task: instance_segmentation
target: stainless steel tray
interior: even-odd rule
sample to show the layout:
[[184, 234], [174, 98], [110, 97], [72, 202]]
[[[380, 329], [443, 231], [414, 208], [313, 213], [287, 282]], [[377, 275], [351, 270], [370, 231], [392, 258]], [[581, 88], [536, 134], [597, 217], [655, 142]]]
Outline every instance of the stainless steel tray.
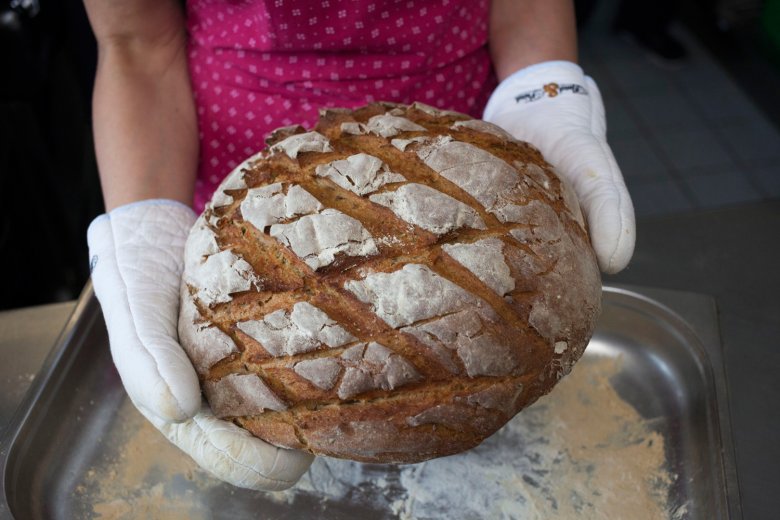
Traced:
[[[0, 517], [24, 519], [125, 518], [420, 518], [424, 517], [477, 518], [494, 514], [487, 510], [478, 515], [479, 505], [460, 506], [453, 496], [452, 509], [434, 514], [418, 493], [416, 510], [404, 479], [412, 473], [419, 476], [423, 470], [335, 461], [318, 462], [315, 469], [330, 479], [328, 488], [307, 477], [297, 493], [268, 494], [237, 489], [209, 478], [147, 426], [128, 403], [107, 349], [107, 339], [99, 307], [88, 288], [17, 412], [0, 447], [3, 495], [0, 504]], [[604, 292], [604, 310], [593, 339], [581, 363], [583, 372], [605, 360], [614, 361], [605, 391], [614, 392], [636, 412], [633, 420], [648, 431], [628, 442], [652, 444], [654, 438], [663, 439], [662, 469], [667, 477], [655, 491], [664, 503], [666, 516], [675, 519], [741, 519], [741, 513], [715, 307], [709, 296], [639, 288], [607, 287]], [[491, 453], [505, 453], [507, 460], [536, 460], [536, 475], [547, 473], [531, 439], [513, 438], [503, 430], [467, 456], [475, 468]], [[556, 412], [557, 388], [520, 419], [527, 422], [520, 431], [525, 436]], [[511, 485], [506, 482], [484, 482], [485, 473], [471, 472], [453, 477], [461, 484], [466, 483], [480, 501], [479, 490]], [[614, 490], [630, 508], [636, 497], [622, 489], [620, 477], [593, 492], [595, 497]], [[582, 518], [617, 518], [615, 511], [600, 511], [586, 508], [577, 511]], [[539, 486], [530, 473], [516, 476], [519, 486]], [[443, 471], [441, 478], [452, 478], [452, 466], [431, 465], [428, 472]], [[516, 518], [510, 503], [502, 511], [503, 518]], [[585, 431], [594, 421], [583, 420], [580, 426]], [[525, 497], [511, 493], [507, 496], [525, 502]], [[594, 468], [590, 466], [582, 476], [585, 480]], [[597, 394], [593, 407], [601, 405]], [[337, 472], [350, 472], [349, 479]], [[634, 430], [627, 422], [621, 428]]]

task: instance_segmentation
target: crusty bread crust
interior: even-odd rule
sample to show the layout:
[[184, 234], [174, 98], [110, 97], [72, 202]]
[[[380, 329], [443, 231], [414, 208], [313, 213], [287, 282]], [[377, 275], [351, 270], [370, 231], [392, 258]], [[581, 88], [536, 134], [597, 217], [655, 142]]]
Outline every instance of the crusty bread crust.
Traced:
[[194, 227], [187, 245], [179, 327], [181, 342], [199, 373], [204, 391], [217, 417], [228, 419], [275, 445], [368, 462], [413, 463], [473, 448], [552, 387], [580, 357], [591, 336], [600, 310], [601, 285], [597, 265], [577, 202], [536, 149], [485, 122], [418, 104], [406, 106], [377, 103], [355, 110], [325, 110], [312, 133], [300, 127], [281, 129], [270, 136], [267, 150], [244, 163], [228, 177]]

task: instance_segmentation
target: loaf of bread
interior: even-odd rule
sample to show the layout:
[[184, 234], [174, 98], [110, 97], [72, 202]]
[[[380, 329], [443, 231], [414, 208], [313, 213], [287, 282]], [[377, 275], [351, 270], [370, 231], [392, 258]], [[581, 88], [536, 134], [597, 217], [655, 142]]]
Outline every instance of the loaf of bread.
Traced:
[[600, 309], [601, 279], [577, 200], [536, 149], [488, 123], [420, 104], [405, 106], [380, 103], [353, 110], [325, 109], [313, 131], [291, 126], [272, 133], [266, 150], [247, 160], [227, 177], [192, 230], [186, 247], [179, 327], [180, 340], [198, 372], [207, 399], [216, 416], [229, 420], [274, 445], [360, 461], [412, 463], [473, 448], [556, 384], [580, 357], [591, 336]]

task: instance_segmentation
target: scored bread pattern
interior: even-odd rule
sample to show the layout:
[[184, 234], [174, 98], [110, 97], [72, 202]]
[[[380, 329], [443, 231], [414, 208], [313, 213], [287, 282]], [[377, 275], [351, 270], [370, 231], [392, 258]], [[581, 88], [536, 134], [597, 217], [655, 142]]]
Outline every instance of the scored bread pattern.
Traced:
[[216, 381], [206, 381], [204, 385], [204, 391], [211, 406], [215, 409], [220, 410], [222, 416], [235, 416], [260, 414], [267, 410], [283, 411], [287, 408], [286, 404], [277, 397], [260, 377], [255, 374], [230, 374]]
[[291, 356], [323, 347], [335, 348], [355, 340], [353, 336], [321, 310], [307, 302], [298, 302], [292, 308], [291, 312], [281, 309], [265, 315], [262, 320], [242, 321], [236, 324], [237, 328], [256, 340], [273, 356]]
[[504, 244], [499, 238], [486, 238], [472, 243], [458, 243], [442, 245], [443, 251], [448, 254], [471, 271], [483, 282], [498, 294], [502, 296], [512, 291], [515, 286], [515, 281], [503, 253]]
[[232, 172], [224, 179], [220, 186], [220, 189], [215, 192], [212, 198], [211, 203], [212, 207], [222, 207], [230, 204], [234, 201], [233, 197], [226, 192], [226, 190], [238, 190], [246, 188], [242, 172], [252, 163], [260, 158], [263, 153], [258, 153], [248, 158], [244, 161]]
[[400, 218], [409, 223], [420, 227], [437, 235], [442, 235], [465, 226], [478, 229], [486, 229], [485, 224], [475, 210], [466, 204], [425, 185], [416, 183], [408, 183], [395, 190], [369, 196], [370, 201], [389, 208]]
[[285, 127], [270, 136], [270, 147], [230, 175], [194, 227], [186, 246], [179, 337], [201, 378], [206, 396], [216, 415], [231, 420], [272, 444], [365, 461], [412, 462], [460, 451], [478, 443], [553, 385], [581, 355], [599, 311], [600, 279], [579, 211], [559, 180], [535, 150], [488, 123], [419, 104], [408, 107], [377, 103], [354, 111], [334, 109], [326, 111], [314, 131]]
[[431, 318], [445, 315], [465, 308], [484, 307], [485, 303], [458, 285], [438, 275], [427, 266], [416, 264], [406, 264], [401, 269], [388, 273], [379, 272], [370, 274], [361, 279], [347, 281], [344, 286], [361, 301], [367, 304], [376, 315], [392, 327], [396, 328]]
[[211, 305], [231, 301], [231, 294], [249, 290], [252, 286], [257, 284], [259, 279], [252, 269], [251, 265], [237, 255], [227, 249], [208, 256], [200, 263], [194, 266], [191, 272], [192, 277], [200, 281], [197, 292], [197, 298], [206, 305]]
[[240, 207], [243, 218], [259, 230], [266, 230], [272, 236], [289, 247], [313, 269], [328, 265], [333, 262], [337, 254], [357, 255], [362, 256], [376, 253], [377, 249], [372, 237], [358, 220], [333, 209], [325, 209], [321, 203], [304, 189], [296, 185], [286, 186], [281, 183], [275, 183], [271, 185], [249, 190]]
[[289, 158], [296, 159], [299, 153], [308, 152], [328, 152], [333, 151], [327, 138], [318, 132], [314, 131], [293, 135], [277, 143], [270, 147], [271, 152], [284, 152]]
[[347, 399], [367, 391], [377, 389], [390, 390], [419, 379], [419, 375], [412, 365], [400, 355], [396, 354], [384, 346], [376, 342], [356, 345], [344, 351], [341, 356], [346, 366], [338, 391], [338, 398]]
[[310, 267], [315, 270], [333, 263], [337, 255], [342, 254], [350, 256], [364, 256], [376, 254], [378, 250], [373, 238], [357, 219], [344, 214], [337, 210], [328, 208], [314, 215], [306, 215], [290, 223], [273, 225], [270, 229], [270, 235], [288, 247]]
[[198, 373], [206, 373], [212, 365], [231, 355], [239, 353], [239, 349], [230, 337], [217, 327], [203, 321], [193, 300], [186, 291], [186, 287], [182, 285], [182, 293], [180, 315], [180, 321], [190, 326], [180, 328], [180, 341], [183, 345], [187, 345], [190, 352], [198, 354], [190, 356]]
[[396, 182], [403, 182], [407, 180], [401, 175], [390, 171], [387, 166], [379, 158], [363, 153], [350, 156], [343, 160], [334, 161], [317, 167], [315, 173], [319, 176], [328, 178], [343, 188], [347, 189], [359, 195], [365, 195], [374, 192], [386, 184]]
[[323, 208], [322, 204], [314, 197], [298, 185], [286, 186], [286, 193], [284, 190], [285, 186], [281, 182], [249, 190], [240, 206], [242, 217], [258, 229], [263, 230], [268, 226], [280, 223], [293, 218], [320, 212]]
[[451, 369], [455, 374], [465, 372], [469, 377], [484, 376], [504, 376], [512, 373], [518, 365], [518, 354], [510, 343], [497, 341], [494, 336], [484, 330], [486, 321], [478, 310], [464, 308], [464, 309], [427, 322], [401, 329], [413, 335], [440, 356], [447, 349], [455, 350], [463, 367], [462, 371], [457, 368]]
[[403, 131], [426, 131], [426, 128], [413, 122], [406, 118], [391, 114], [386, 113], [374, 116], [368, 119], [366, 126], [368, 132], [375, 133], [382, 137], [392, 137]]

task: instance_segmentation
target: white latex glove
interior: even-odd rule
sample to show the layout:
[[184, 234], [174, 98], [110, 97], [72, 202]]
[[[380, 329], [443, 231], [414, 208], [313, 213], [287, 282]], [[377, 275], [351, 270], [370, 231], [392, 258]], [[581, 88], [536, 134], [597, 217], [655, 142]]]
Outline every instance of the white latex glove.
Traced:
[[564, 61], [550, 61], [528, 67], [514, 73], [502, 81], [491, 96], [485, 109], [483, 119], [502, 127], [516, 138], [531, 143], [541, 151], [545, 158], [573, 187], [588, 223], [591, 239], [601, 270], [606, 273], [616, 273], [627, 265], [633, 253], [635, 241], [635, 224], [633, 206], [622, 176], [611, 150], [606, 141], [606, 123], [603, 103], [596, 83], [576, 64]]
[[177, 327], [184, 245], [196, 217], [188, 206], [169, 200], [149, 200], [126, 205], [98, 217], [89, 225], [88, 236], [93, 285], [106, 322], [112, 356], [128, 395], [140, 412], [172, 442], [218, 478], [237, 486], [254, 489], [279, 490], [292, 486], [308, 468], [313, 458], [310, 454], [274, 447], [229, 422], [216, 419], [202, 400], [197, 374], [178, 341]]

